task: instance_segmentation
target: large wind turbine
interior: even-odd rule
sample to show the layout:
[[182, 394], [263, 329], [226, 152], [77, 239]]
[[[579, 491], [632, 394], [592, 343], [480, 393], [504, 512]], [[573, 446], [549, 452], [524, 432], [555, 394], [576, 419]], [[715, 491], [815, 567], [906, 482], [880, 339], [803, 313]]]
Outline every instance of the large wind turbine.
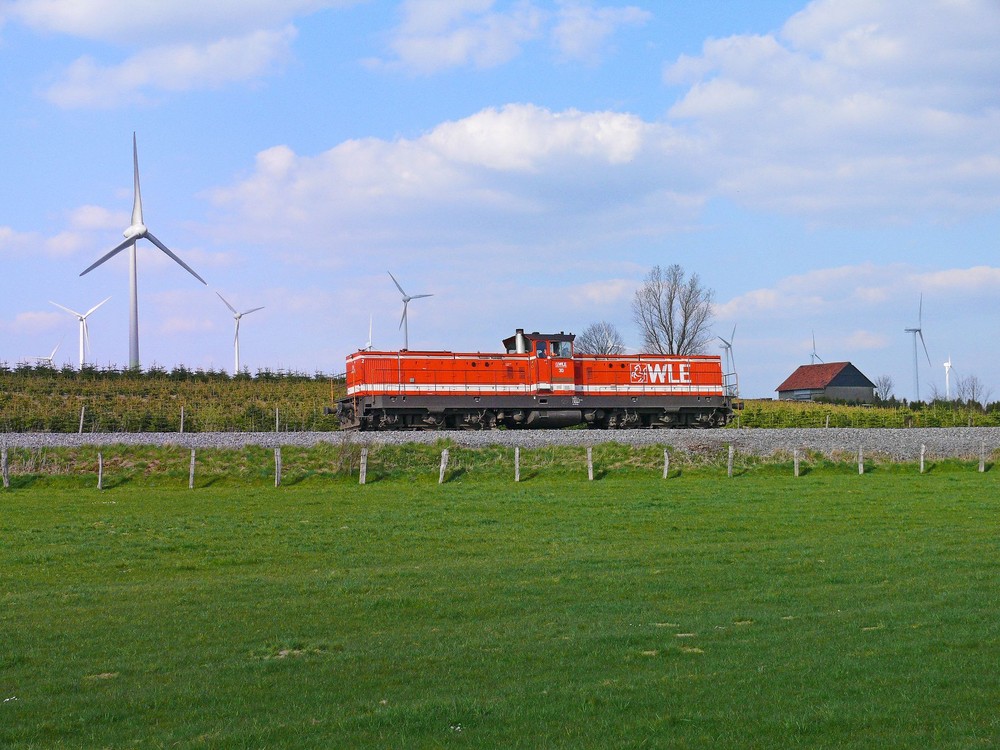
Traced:
[[112, 298], [110, 296], [94, 306], [85, 313], [80, 313], [76, 311], [50, 300], [50, 303], [59, 308], [76, 317], [79, 322], [79, 354], [80, 368], [83, 369], [85, 362], [85, 350], [89, 350], [89, 331], [87, 322], [87, 318], [100, 307]]
[[240, 374], [240, 356], [239, 337], [240, 321], [243, 316], [265, 308], [262, 306], [253, 308], [239, 313], [219, 292], [216, 293], [233, 314], [235, 322], [235, 335], [234, 339], [235, 357], [235, 364], [234, 375]]
[[949, 353], [949, 357], [947, 361], [943, 363], [945, 371], [946, 393], [946, 400], [949, 401], [951, 400], [950, 388], [950, 373], [953, 365]]
[[408, 350], [408, 325], [407, 318], [408, 304], [411, 300], [433, 296], [432, 294], [407, 295], [393, 275], [388, 272], [402, 296], [403, 305], [403, 309], [400, 326], [404, 331], [404, 350]]
[[136, 244], [138, 240], [145, 238], [202, 283], [208, 285], [198, 274], [154, 236], [149, 231], [143, 221], [137, 154], [136, 138], [133, 132], [134, 197], [131, 225], [122, 233], [126, 239], [82, 272], [81, 277], [127, 248], [129, 249], [130, 283], [129, 361], [130, 368], [136, 369], [140, 368], [138, 334], [137, 272], [136, 257]]
[[915, 385], [916, 401], [920, 401], [919, 378], [919, 365], [917, 341], [918, 337], [925, 353], [929, 366], [932, 364], [927, 349], [922, 332], [922, 295], [921, 293], [918, 310], [918, 326], [904, 329], [904, 332], [909, 333], [913, 335], [913, 349], [914, 381]]

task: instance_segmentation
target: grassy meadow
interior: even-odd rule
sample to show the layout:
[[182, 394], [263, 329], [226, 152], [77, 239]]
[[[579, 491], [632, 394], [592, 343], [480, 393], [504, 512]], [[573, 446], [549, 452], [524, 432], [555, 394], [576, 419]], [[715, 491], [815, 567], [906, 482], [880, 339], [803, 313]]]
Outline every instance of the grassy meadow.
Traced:
[[[743, 465], [731, 481], [717, 463], [682, 463], [667, 481], [657, 471], [655, 450], [637, 458], [607, 446], [596, 450], [597, 482], [566, 449], [525, 454], [520, 485], [512, 482], [509, 454], [455, 451], [447, 482], [438, 485], [435, 449], [372, 456], [367, 485], [358, 486], [353, 454], [286, 451], [287, 481], [275, 489], [264, 452], [221, 452], [206, 462], [190, 492], [183, 456], [118, 454], [101, 492], [89, 476], [67, 471], [17, 473], [0, 498], [0, 745], [7, 748], [439, 748], [838, 747], [992, 748], [1000, 739], [1000, 549], [997, 474], [960, 462], [941, 462], [920, 476], [914, 466], [875, 465], [862, 477], [853, 465], [814, 461], [798, 480], [784, 464]], [[78, 469], [92, 459], [85, 452], [49, 455]]]

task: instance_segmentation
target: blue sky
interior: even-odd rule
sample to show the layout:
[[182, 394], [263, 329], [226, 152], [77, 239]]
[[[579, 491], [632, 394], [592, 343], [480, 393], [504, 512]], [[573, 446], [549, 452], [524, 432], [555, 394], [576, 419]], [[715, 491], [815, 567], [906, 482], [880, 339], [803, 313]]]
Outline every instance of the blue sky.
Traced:
[[744, 395], [765, 398], [815, 347], [825, 361], [850, 360], [871, 377], [891, 375], [898, 396], [914, 396], [912, 328], [923, 294], [923, 330], [933, 366], [921, 360], [921, 395], [944, 390], [944, 360], [951, 356], [954, 377], [975, 375], [1000, 398], [1000, 358], [994, 345], [1000, 302], [1000, 265], [994, 260], [1000, 231], [1000, 8], [994, 0], [701, 2], [581, 0], [412, 0], [401, 2], [315, 0], [136, 3], [123, 0], [0, 0], [0, 255], [5, 269], [0, 297], [0, 359], [11, 364], [59, 349], [55, 363], [76, 362], [77, 322], [48, 301], [83, 311], [112, 296], [89, 320], [93, 362], [127, 364], [127, 265], [124, 254], [80, 279], [78, 273], [118, 243], [132, 206], [131, 136], [137, 134], [145, 220], [151, 231], [209, 282], [205, 288], [145, 241], [138, 250], [142, 364], [233, 369], [233, 321], [216, 290], [240, 309], [266, 306], [241, 322], [241, 355], [245, 367], [340, 373], [346, 353], [366, 344], [370, 316], [376, 348], [401, 347], [399, 295], [386, 272], [391, 269], [408, 293], [434, 293], [410, 306], [410, 348], [495, 351], [513, 329], [579, 331], [595, 320], [614, 322], [634, 351], [641, 343], [629, 309], [634, 291], [652, 265], [678, 263], [716, 291], [716, 332], [727, 336], [736, 324], [735, 355]]

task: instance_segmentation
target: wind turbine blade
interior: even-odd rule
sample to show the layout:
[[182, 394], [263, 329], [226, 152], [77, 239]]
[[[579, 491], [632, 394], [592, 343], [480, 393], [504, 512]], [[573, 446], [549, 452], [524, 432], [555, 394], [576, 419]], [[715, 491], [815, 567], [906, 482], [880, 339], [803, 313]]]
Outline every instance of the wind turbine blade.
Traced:
[[84, 342], [84, 349], [85, 353], [89, 356], [91, 348], [89, 338], [89, 327], [87, 322], [86, 317], [84, 317], [81, 324], [82, 325]]
[[99, 266], [135, 242], [135, 238], [130, 238], [123, 241], [108, 253], [92, 264], [79, 274], [81, 276], [85, 275], [95, 268]]
[[240, 315], [247, 315], [253, 312], [255, 312], [264, 309], [264, 306], [259, 306], [261, 307], [256, 307], [245, 311]]
[[408, 302], [404, 302], [403, 310], [400, 322], [398, 328], [401, 329], [405, 321], [406, 321], [407, 307]]
[[109, 297], [105, 299], [101, 302], [96, 305], [89, 310], [82, 317], [85, 319], [91, 314], [104, 304], [111, 299], [110, 295]]
[[410, 300], [429, 297], [434, 296], [433, 294], [420, 294], [418, 295], [414, 295], [410, 297]]
[[222, 300], [227, 307], [234, 315], [238, 314], [236, 309], [220, 294], [222, 293], [217, 292], [217, 296]]
[[145, 236], [163, 252], [191, 274], [193, 276], [207, 286], [207, 282], [185, 263], [175, 254], [171, 251], [160, 241], [150, 233], [147, 232]]
[[919, 335], [921, 344], [925, 353], [929, 366], [933, 366], [922, 334], [922, 330], [917, 329], [917, 334]]
[[404, 297], [407, 295], [395, 278], [391, 273], [387, 271], [397, 288]]
[[240, 318], [237, 317], [236, 320], [235, 329], [234, 344], [238, 344], [238, 338], [240, 323]]
[[50, 303], [59, 308], [79, 318], [84, 316], [77, 312], [60, 304], [50, 300]]
[[134, 201], [132, 215], [132, 225], [140, 225], [143, 223], [142, 212], [137, 152], [136, 136], [133, 132], [133, 150], [134, 172]]

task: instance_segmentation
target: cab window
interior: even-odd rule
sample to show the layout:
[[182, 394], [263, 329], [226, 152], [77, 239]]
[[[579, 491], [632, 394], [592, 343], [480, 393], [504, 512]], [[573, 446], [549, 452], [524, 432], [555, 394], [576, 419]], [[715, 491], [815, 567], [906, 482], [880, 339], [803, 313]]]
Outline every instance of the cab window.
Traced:
[[535, 350], [537, 358], [545, 358], [546, 354], [547, 342], [543, 341], [535, 341]]
[[570, 341], [552, 342], [553, 352], [553, 356], [559, 358], [572, 358], [572, 347]]

